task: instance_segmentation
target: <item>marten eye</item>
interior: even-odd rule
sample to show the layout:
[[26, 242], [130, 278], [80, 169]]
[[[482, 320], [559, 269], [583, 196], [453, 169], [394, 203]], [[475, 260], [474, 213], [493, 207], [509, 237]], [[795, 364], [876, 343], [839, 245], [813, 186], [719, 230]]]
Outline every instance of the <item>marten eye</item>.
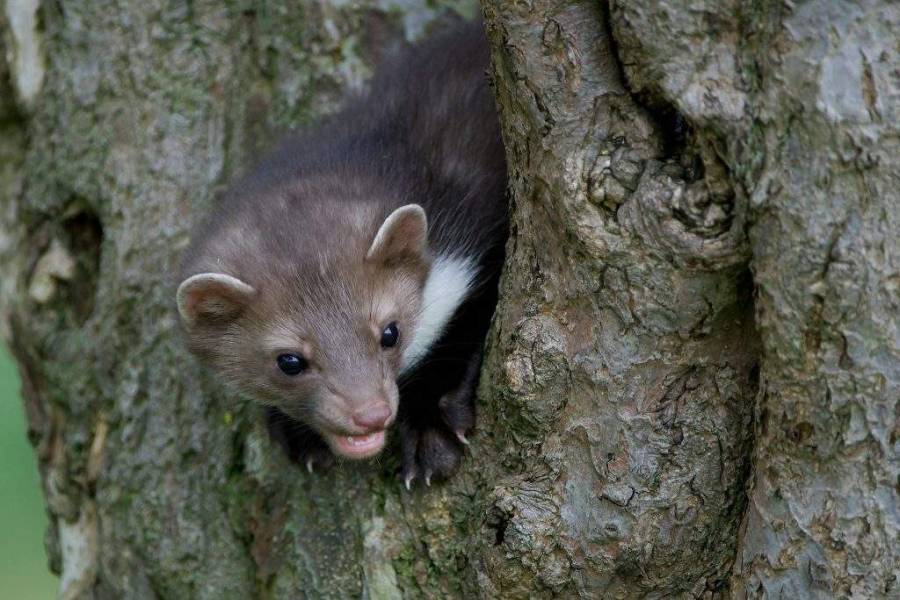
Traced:
[[397, 343], [399, 338], [399, 331], [396, 322], [391, 322], [383, 331], [381, 337], [381, 347], [388, 348], [394, 347]]
[[277, 357], [277, 364], [281, 371], [288, 375], [292, 376], [297, 375], [306, 370], [309, 366], [307, 361], [303, 357], [292, 354], [282, 354]]

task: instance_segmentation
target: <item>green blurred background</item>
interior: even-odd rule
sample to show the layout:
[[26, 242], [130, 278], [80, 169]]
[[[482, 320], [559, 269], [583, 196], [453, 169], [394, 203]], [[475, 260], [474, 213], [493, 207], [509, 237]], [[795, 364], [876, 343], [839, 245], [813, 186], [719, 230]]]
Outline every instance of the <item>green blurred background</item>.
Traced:
[[55, 597], [57, 580], [48, 570], [43, 541], [47, 520], [44, 503], [41, 495], [35, 457], [27, 438], [17, 370], [6, 348], [0, 344], [0, 598], [14, 600], [48, 600]]

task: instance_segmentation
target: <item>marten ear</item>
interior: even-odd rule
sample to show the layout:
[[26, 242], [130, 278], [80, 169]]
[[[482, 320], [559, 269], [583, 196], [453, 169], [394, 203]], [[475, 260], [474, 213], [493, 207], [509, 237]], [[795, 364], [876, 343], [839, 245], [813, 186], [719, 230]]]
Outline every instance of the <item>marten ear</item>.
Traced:
[[397, 209], [386, 218], [377, 233], [366, 255], [366, 260], [376, 262], [389, 262], [407, 259], [423, 259], [427, 249], [427, 220], [425, 212], [421, 206], [416, 204], [409, 204]]
[[190, 327], [205, 322], [223, 322], [234, 318], [243, 310], [256, 294], [256, 289], [237, 278], [221, 273], [201, 273], [185, 279], [178, 288], [176, 297], [179, 314], [186, 325]]

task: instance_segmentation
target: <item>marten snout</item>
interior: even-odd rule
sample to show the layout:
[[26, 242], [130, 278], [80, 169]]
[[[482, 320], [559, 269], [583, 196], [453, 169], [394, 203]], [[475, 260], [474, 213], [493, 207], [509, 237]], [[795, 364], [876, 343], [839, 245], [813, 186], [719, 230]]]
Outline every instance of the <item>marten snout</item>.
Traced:
[[362, 428], [367, 432], [378, 431], [385, 428], [392, 413], [391, 409], [385, 403], [376, 403], [368, 406], [353, 413], [352, 418], [353, 423]]

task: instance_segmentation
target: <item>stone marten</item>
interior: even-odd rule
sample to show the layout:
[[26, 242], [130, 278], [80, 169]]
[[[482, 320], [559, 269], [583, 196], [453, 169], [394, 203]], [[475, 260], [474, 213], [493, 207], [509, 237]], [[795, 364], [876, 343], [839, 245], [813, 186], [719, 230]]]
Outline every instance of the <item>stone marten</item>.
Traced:
[[310, 130], [295, 134], [226, 192], [208, 220], [194, 231], [175, 298], [189, 347], [225, 381], [264, 405], [270, 433], [292, 459], [312, 469], [326, 464], [332, 455], [355, 459], [371, 458], [383, 449], [388, 431], [396, 429], [402, 454], [402, 476], [407, 488], [416, 478], [428, 484], [455, 472], [474, 421], [474, 399], [484, 339], [494, 310], [507, 233], [506, 168], [495, 103], [488, 81], [489, 53], [481, 23], [465, 23], [385, 60], [364, 92], [350, 96], [341, 110]]

